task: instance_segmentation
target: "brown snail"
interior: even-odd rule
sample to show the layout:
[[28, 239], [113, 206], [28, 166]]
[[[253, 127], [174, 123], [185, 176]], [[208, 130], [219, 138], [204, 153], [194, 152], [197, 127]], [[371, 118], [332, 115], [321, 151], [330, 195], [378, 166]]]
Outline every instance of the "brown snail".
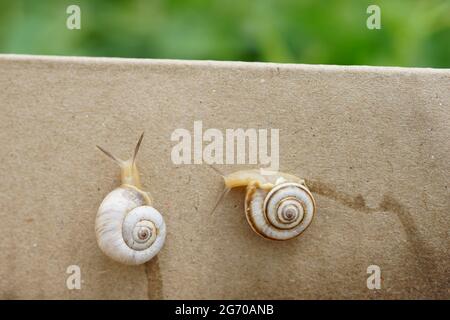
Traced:
[[312, 222], [316, 209], [315, 201], [304, 180], [293, 175], [285, 173], [263, 170], [249, 170], [239, 171], [223, 176], [225, 184], [225, 190], [218, 202], [218, 204], [228, 191], [232, 188], [246, 186], [245, 207], [245, 213], [248, 223], [255, 232], [265, 238], [275, 240], [289, 240], [301, 234]]

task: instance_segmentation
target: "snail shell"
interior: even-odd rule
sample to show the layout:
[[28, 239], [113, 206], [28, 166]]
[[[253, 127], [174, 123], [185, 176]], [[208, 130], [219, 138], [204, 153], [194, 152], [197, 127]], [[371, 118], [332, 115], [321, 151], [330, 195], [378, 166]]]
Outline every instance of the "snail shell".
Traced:
[[247, 220], [252, 229], [258, 234], [266, 238], [274, 240], [289, 240], [299, 235], [311, 224], [316, 208], [315, 201], [311, 193], [305, 184], [304, 180], [289, 174], [278, 172], [259, 170], [251, 170], [247, 171], [239, 171], [224, 177], [226, 188], [232, 188], [245, 185], [247, 188], [245, 200], [245, 211]]
[[102, 202], [98, 210], [95, 223], [95, 227], [97, 242], [101, 250], [109, 257], [118, 262], [129, 265], [138, 265], [146, 262], [153, 258], [162, 248], [164, 244], [166, 235], [166, 226], [163, 217], [155, 208], [151, 206], [150, 195], [140, 189], [139, 175], [135, 163], [135, 158], [141, 141], [143, 136], [141, 136], [132, 159], [125, 161], [119, 159], [113, 156], [108, 152], [99, 147], [99, 149], [112, 158], [120, 165], [122, 173], [122, 185], [109, 193]]
[[155, 208], [151, 207], [145, 196], [137, 188], [125, 185], [115, 189], [106, 196], [99, 208], [96, 219], [95, 228], [99, 247], [104, 253], [114, 260], [129, 265], [138, 265], [150, 260], [161, 250], [164, 244], [166, 233], [166, 227], [162, 216]]

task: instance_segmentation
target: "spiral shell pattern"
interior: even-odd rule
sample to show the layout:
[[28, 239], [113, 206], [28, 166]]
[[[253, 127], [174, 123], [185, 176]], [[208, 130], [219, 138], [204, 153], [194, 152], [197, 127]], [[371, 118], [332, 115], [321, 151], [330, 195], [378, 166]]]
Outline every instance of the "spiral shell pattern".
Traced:
[[303, 184], [289, 182], [285, 182], [277, 185], [269, 191], [258, 188], [248, 188], [246, 196], [245, 205], [246, 217], [252, 229], [263, 237], [275, 240], [287, 240], [295, 237], [301, 234], [311, 223], [315, 212], [315, 201], [309, 190]]
[[162, 216], [157, 210], [149, 205], [140, 191], [135, 187], [122, 186], [114, 190], [107, 195], [100, 206], [97, 214], [95, 226], [98, 245], [104, 253], [113, 259], [119, 262], [130, 265], [139, 265], [153, 258], [162, 248], [164, 244], [166, 233], [166, 226]]

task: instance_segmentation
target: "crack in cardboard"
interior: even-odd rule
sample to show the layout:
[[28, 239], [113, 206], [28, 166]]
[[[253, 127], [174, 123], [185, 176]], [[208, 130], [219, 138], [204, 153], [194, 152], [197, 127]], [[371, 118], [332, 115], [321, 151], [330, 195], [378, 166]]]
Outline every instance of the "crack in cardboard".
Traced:
[[161, 272], [157, 255], [156, 257], [149, 261], [145, 265], [145, 271], [147, 279], [147, 298], [150, 300], [163, 300], [163, 286]]
[[373, 213], [383, 211], [387, 211], [396, 214], [406, 234], [409, 249], [413, 254], [416, 259], [417, 264], [419, 268], [421, 278], [425, 280], [432, 289], [433, 285], [432, 277], [429, 273], [430, 268], [433, 270], [437, 270], [436, 260], [434, 256], [434, 250], [428, 246], [426, 242], [421, 235], [410, 212], [396, 200], [388, 194], [384, 194], [382, 200], [377, 208], [371, 208], [367, 206], [361, 193], [355, 196], [342, 192], [338, 192], [331, 186], [320, 181], [308, 180], [306, 182], [311, 191], [323, 196], [329, 198], [357, 211], [368, 213]]

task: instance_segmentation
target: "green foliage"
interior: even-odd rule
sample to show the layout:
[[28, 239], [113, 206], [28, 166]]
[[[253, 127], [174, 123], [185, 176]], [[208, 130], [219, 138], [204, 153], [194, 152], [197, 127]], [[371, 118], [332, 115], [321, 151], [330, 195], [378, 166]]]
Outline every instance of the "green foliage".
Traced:
[[[323, 1], [315, 0], [215, 0], [211, 1], [191, 0], [114, 0], [49, 0], [0, 0], [0, 53], [9, 53], [155, 58], [233, 60], [293, 63], [385, 65], [428, 67], [450, 67], [450, 0], [386, 0], [376, 1], [354, 0]], [[66, 7], [74, 3], [81, 7], [82, 30], [67, 30], [66, 25]], [[367, 7], [371, 4], [380, 5], [382, 29], [370, 30], [366, 27]]]

